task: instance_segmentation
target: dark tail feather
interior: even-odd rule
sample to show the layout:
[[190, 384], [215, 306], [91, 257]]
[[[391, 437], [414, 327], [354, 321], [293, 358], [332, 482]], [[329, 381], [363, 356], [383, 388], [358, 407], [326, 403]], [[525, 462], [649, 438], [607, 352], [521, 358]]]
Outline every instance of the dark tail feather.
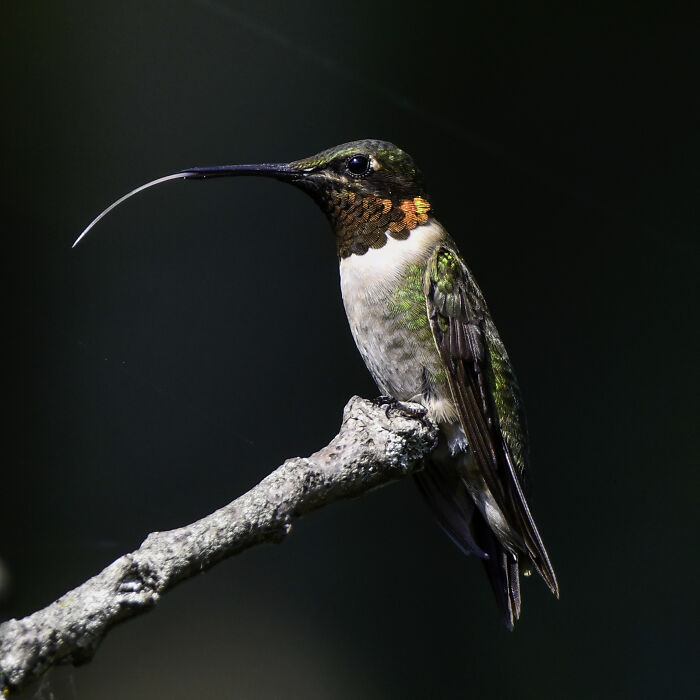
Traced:
[[512, 631], [515, 623], [519, 618], [521, 608], [519, 566], [516, 556], [504, 549], [495, 535], [491, 530], [481, 513], [477, 510], [474, 514], [472, 522], [476, 540], [489, 556], [483, 562], [488, 578], [507, 627]]
[[454, 469], [445, 469], [432, 462], [414, 476], [415, 482], [434, 514], [440, 526], [465, 554], [475, 554], [482, 559], [491, 586], [507, 627], [512, 631], [521, 609], [518, 560], [514, 555], [506, 551], [488, 525], [480, 511], [476, 507], [464, 483]]
[[475, 554], [485, 560], [487, 555], [472, 531], [472, 519], [477, 514], [473, 501], [462, 481], [456, 474], [442, 469], [436, 465], [429, 464], [421, 471], [415, 474], [414, 478], [418, 487], [434, 514], [440, 526], [464, 554]]

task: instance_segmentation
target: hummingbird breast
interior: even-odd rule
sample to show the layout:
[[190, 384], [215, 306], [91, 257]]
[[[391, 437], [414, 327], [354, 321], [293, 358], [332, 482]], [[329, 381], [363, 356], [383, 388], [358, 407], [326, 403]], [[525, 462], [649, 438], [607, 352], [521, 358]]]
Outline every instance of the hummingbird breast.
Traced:
[[413, 401], [425, 405], [432, 420], [439, 422], [454, 421], [456, 417], [447, 382], [428, 322], [424, 289], [424, 276], [427, 263], [435, 247], [446, 240], [448, 234], [436, 220], [432, 219], [425, 224], [414, 228], [404, 241], [389, 237], [381, 248], [371, 248], [361, 255], [353, 254], [340, 260], [341, 291], [351, 331], [359, 351], [381, 392], [403, 401]]

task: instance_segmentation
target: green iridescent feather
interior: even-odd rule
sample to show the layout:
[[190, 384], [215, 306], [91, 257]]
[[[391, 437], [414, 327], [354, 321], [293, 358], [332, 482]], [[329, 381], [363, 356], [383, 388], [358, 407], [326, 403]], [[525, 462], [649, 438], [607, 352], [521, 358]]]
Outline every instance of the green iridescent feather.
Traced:
[[484, 362], [487, 372], [490, 398], [501, 433], [512, 454], [516, 466], [521, 474], [526, 470], [528, 458], [526, 426], [518, 384], [506, 351], [488, 311], [485, 301], [470, 272], [456, 252], [448, 248], [441, 248], [429, 263], [429, 279], [432, 283], [432, 301], [438, 313], [437, 325], [444, 334], [450, 322], [466, 323], [477, 320], [483, 325]]
[[424, 342], [432, 341], [432, 336], [429, 325], [423, 288], [424, 267], [417, 265], [411, 265], [407, 270], [402, 282], [396, 288], [389, 302], [389, 308], [390, 312], [402, 326], [417, 333], [420, 340]]
[[519, 387], [513, 370], [502, 342], [487, 335], [489, 366], [489, 377], [492, 390], [492, 396], [501, 432], [512, 454], [519, 472], [523, 474], [527, 466], [528, 456], [527, 433], [525, 419]]
[[[434, 349], [434, 341], [427, 314], [426, 303], [424, 288], [425, 266], [415, 264], [408, 267], [401, 282], [397, 286], [388, 303], [388, 309], [398, 326], [411, 332], [412, 337], [432, 350]], [[435, 351], [435, 364], [431, 367], [427, 367], [430, 381], [436, 384], [444, 384], [446, 380], [444, 369], [441, 364], [437, 351]]]
[[347, 143], [328, 149], [308, 158], [292, 162], [291, 166], [302, 169], [313, 169], [323, 167], [335, 161], [341, 161], [359, 153], [370, 155], [386, 168], [390, 169], [395, 176], [401, 175], [406, 178], [410, 178], [418, 181], [421, 177], [411, 157], [402, 150], [391, 143], [374, 140], [366, 140]]

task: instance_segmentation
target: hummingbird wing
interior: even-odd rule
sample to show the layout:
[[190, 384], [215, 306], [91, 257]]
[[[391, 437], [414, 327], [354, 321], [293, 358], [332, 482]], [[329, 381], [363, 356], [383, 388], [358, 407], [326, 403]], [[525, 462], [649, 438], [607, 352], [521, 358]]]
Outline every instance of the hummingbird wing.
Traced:
[[[505, 577], [494, 571], [488, 571], [493, 583], [495, 578], [512, 586], [517, 586], [517, 572], [508, 569], [504, 549], [512, 555], [520, 551], [527, 555], [554, 594], [558, 596], [558, 586], [555, 574], [535, 524], [524, 493], [523, 484], [527, 458], [527, 437], [521, 398], [516, 379], [504, 346], [492, 321], [482, 294], [456, 249], [446, 243], [436, 249], [426, 268], [424, 283], [428, 317], [435, 342], [443, 363], [460, 422], [487, 493], [480, 509], [501, 546], [499, 567], [504, 568]], [[498, 519], [494, 520], [489, 505], [495, 505], [505, 520], [504, 527], [498, 527]]]

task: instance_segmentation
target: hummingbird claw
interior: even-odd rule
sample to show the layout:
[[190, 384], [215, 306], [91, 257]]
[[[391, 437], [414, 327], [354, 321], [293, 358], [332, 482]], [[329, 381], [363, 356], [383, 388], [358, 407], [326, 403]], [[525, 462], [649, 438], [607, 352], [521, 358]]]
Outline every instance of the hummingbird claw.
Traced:
[[388, 419], [389, 417], [389, 410], [394, 409], [406, 416], [406, 417], [422, 419], [426, 417], [427, 413], [427, 409], [421, 406], [417, 407], [402, 402], [391, 396], [385, 395], [380, 395], [372, 401], [378, 406], [385, 406], [385, 414]]
[[399, 402], [393, 397], [389, 395], [381, 395], [373, 399], [373, 403], [377, 406], [385, 406], [385, 415], [389, 420], [389, 413], [390, 409], [396, 406]]

